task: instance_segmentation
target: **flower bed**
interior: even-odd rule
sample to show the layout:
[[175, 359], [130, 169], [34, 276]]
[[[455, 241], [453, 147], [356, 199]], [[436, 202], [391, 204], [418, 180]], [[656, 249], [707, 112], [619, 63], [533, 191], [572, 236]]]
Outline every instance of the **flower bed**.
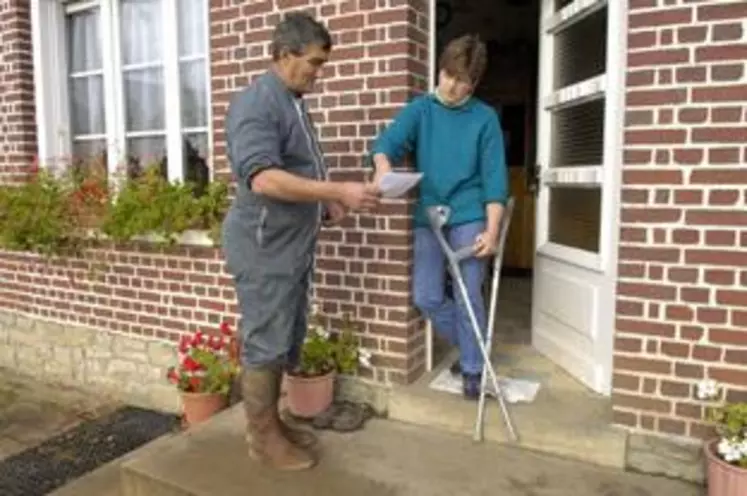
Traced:
[[85, 249], [103, 238], [120, 243], [148, 236], [173, 244], [183, 233], [193, 230], [206, 230], [214, 243], [218, 244], [221, 223], [229, 204], [227, 185], [221, 182], [213, 182], [203, 188], [197, 188], [194, 183], [170, 183], [161, 173], [160, 166], [156, 165], [144, 168], [142, 172], [125, 174], [110, 178], [102, 164], [90, 163], [84, 167], [65, 165], [56, 169], [35, 167], [27, 181], [19, 186], [0, 186], [0, 248], [38, 253], [49, 257], [60, 256], [81, 256]]

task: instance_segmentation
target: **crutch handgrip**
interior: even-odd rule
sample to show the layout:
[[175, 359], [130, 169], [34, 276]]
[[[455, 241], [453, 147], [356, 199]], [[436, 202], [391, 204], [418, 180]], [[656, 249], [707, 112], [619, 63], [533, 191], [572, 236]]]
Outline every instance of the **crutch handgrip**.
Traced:
[[456, 262], [459, 262], [466, 259], [473, 257], [475, 253], [475, 249], [474, 246], [468, 245], [457, 250], [457, 251], [453, 252], [453, 256]]

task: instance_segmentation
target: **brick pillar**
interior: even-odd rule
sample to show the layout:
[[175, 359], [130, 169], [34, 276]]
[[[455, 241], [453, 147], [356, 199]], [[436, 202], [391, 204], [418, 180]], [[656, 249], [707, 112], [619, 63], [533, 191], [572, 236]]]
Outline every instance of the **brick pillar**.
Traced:
[[[308, 10], [325, 23], [333, 34], [335, 45], [321, 85], [322, 89], [308, 98], [333, 180], [363, 179], [362, 156], [369, 151], [371, 141], [380, 129], [407, 100], [411, 94], [427, 88], [427, 4], [421, 0], [326, 0], [313, 2], [309, 0], [243, 1], [213, 0], [211, 4], [211, 72], [215, 165], [217, 175], [227, 177], [230, 173], [225, 154], [224, 116], [230, 96], [267, 67], [269, 62], [269, 42], [272, 30], [285, 11], [300, 9]], [[351, 216], [342, 229], [325, 230], [322, 237], [317, 268], [315, 294], [328, 313], [350, 312], [363, 326], [363, 340], [366, 347], [374, 352], [374, 371], [361, 370], [361, 374], [377, 381], [403, 383], [411, 380], [423, 369], [424, 355], [421, 321], [412, 307], [410, 293], [411, 265], [411, 209], [408, 200], [388, 202], [377, 215]]]
[[708, 376], [728, 386], [731, 400], [747, 389], [747, 183], [747, 113], [746, 32], [747, 2], [701, 1], [630, 0], [627, 103], [622, 201], [622, 217], [615, 348], [614, 409], [616, 423], [660, 433], [703, 437], [709, 434], [702, 424], [702, 404], [696, 399], [693, 384]]
[[34, 113], [33, 71], [29, 1], [0, 0], [0, 32], [3, 36], [0, 45], [0, 184], [16, 183], [23, 180], [36, 152], [36, 137]]

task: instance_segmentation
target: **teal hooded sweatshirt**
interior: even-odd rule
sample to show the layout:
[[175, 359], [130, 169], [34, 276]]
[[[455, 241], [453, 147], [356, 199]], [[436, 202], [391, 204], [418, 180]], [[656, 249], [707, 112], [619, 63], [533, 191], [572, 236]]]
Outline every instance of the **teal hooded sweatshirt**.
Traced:
[[425, 208], [435, 205], [448, 205], [452, 211], [447, 225], [457, 225], [486, 219], [485, 206], [490, 202], [506, 203], [509, 193], [503, 136], [499, 118], [495, 110], [475, 97], [470, 97], [464, 102], [455, 106], [445, 106], [433, 93], [415, 97], [400, 111], [374, 142], [371, 155], [384, 153], [393, 165], [399, 164], [408, 152], [413, 152], [416, 171], [424, 173], [419, 186], [419, 200], [415, 208], [414, 222], [417, 227], [429, 226]]

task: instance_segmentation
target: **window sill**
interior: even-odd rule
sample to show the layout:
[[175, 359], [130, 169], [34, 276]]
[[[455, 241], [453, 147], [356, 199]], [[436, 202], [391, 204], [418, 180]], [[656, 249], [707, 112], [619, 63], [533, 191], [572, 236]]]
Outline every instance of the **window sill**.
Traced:
[[[216, 247], [217, 246], [210, 237], [207, 230], [188, 230], [176, 237], [176, 245], [183, 246]], [[149, 234], [147, 235], [140, 235], [132, 237], [131, 241], [135, 241], [160, 244], [167, 243], [167, 238], [156, 234]], [[109, 240], [108, 236], [96, 230], [89, 230], [89, 237], [104, 240]]]
[[[176, 245], [185, 245], [207, 247], [212, 247], [216, 245], [208, 235], [208, 231], [196, 230], [187, 230], [176, 238]], [[162, 243], [166, 242], [166, 238], [153, 234], [137, 236], [132, 240], [157, 243]]]

